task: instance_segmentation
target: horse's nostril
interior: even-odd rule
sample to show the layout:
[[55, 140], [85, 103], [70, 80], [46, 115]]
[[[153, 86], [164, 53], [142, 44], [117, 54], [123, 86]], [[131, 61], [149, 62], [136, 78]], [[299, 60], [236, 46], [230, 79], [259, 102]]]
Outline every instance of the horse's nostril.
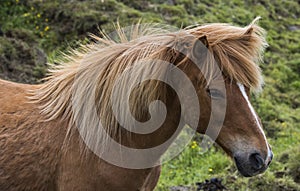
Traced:
[[252, 168], [254, 168], [256, 170], [261, 170], [259, 169], [263, 168], [264, 164], [264, 160], [263, 159], [259, 153], [254, 153], [252, 154], [251, 154], [249, 158]]

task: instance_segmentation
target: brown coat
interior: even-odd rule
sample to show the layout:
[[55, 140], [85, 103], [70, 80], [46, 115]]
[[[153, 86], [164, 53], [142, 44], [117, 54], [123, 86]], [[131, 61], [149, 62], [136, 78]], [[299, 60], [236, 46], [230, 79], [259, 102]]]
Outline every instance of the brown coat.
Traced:
[[[71, 139], [72, 145], [67, 150], [63, 145], [67, 126], [56, 121], [46, 122], [42, 122], [42, 117], [36, 104], [30, 103], [26, 96], [27, 91], [38, 87], [39, 86], [20, 84], [0, 80], [0, 182], [0, 191], [29, 190], [130, 190], [134, 190], [141, 189], [143, 184], [145, 184], [145, 190], [152, 190], [156, 184], [159, 176], [160, 167], [154, 168], [152, 175], [149, 175], [151, 169], [141, 170], [132, 170], [116, 167], [104, 162], [90, 152], [91, 157], [84, 160], [80, 153], [79, 139], [75, 139], [76, 135]], [[145, 181], [148, 175], [152, 177]], [[131, 180], [134, 176], [134, 181]]]

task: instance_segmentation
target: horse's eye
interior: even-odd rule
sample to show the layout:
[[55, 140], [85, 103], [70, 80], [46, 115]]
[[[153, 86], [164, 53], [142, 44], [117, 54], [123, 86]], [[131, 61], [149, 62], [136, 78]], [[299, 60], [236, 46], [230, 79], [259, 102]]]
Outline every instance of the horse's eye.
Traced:
[[207, 89], [207, 92], [210, 97], [215, 99], [219, 99], [224, 98], [224, 96], [222, 92], [217, 89]]

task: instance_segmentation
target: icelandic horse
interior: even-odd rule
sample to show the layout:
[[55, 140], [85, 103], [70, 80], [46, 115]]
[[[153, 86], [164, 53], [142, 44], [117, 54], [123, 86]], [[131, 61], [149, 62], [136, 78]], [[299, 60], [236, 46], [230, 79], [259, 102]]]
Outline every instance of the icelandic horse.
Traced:
[[[95, 154], [95, 150], [105, 149], [107, 137], [118, 143], [136, 149], [146, 149], [162, 144], [174, 134], [180, 123], [181, 118], [185, 121], [196, 120], [195, 131], [204, 134], [207, 130], [208, 124], [211, 124], [211, 134], [215, 133], [214, 126], [221, 126], [215, 137], [217, 143], [235, 162], [240, 173], [245, 176], [253, 176], [265, 171], [271, 162], [273, 155], [262, 128], [262, 123], [250, 103], [250, 92], [260, 90], [263, 83], [261, 71], [258, 65], [262, 60], [262, 53], [267, 44], [264, 30], [256, 24], [256, 20], [244, 28], [226, 24], [215, 23], [192, 27], [173, 32], [146, 27], [134, 27], [131, 34], [133, 38], [129, 39], [121, 28], [117, 30], [119, 41], [113, 40], [104, 34], [102, 38], [94, 36], [96, 42], [83, 46], [80, 51], [75, 51], [59, 65], [52, 68], [44, 82], [38, 85], [23, 84], [0, 80], [0, 190], [118, 190], [154, 190], [160, 175], [160, 164], [141, 168], [128, 168], [112, 164]], [[129, 79], [139, 79], [143, 75], [152, 74], [162, 78], [170, 72], [165, 64], [158, 64], [163, 61], [184, 73], [193, 86], [197, 102], [186, 104], [199, 105], [201, 111], [198, 116], [186, 106], [184, 110], [176, 91], [170, 86], [160, 80], [147, 80], [135, 86], [129, 96], [130, 112], [140, 124], [152, 119], [149, 107], [153, 101], [158, 100], [166, 107], [165, 119], [159, 128], [149, 133], [132, 132], [122, 127], [114, 115], [111, 97], [114, 91], [114, 86], [123, 72], [139, 63], [139, 67]], [[122, 80], [116, 94], [117, 99], [122, 99], [124, 92], [128, 91], [128, 80]], [[97, 140], [97, 123], [94, 129], [95, 116], [101, 119], [102, 127], [108, 136], [100, 136]], [[221, 115], [219, 111], [224, 111], [224, 120], [209, 121], [213, 115]], [[225, 89], [217, 89], [221, 86], [212, 84], [217, 77]], [[109, 150], [112, 158], [117, 157], [119, 150]], [[217, 66], [221, 75], [215, 76], [212, 65]], [[155, 156], [158, 162], [163, 152]], [[149, 156], [137, 159], [147, 161]], [[150, 64], [155, 64], [155, 67], [145, 67]], [[176, 78], [178, 85], [182, 79]], [[132, 157], [132, 165], [136, 162]], [[224, 99], [227, 104], [221, 104]], [[212, 102], [219, 103], [212, 106]], [[127, 112], [120, 111], [122, 115]]]

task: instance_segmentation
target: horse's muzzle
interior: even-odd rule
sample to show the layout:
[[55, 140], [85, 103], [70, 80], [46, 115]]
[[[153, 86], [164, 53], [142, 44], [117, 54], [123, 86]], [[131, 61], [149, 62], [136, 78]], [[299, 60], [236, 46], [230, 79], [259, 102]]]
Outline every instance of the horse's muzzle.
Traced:
[[273, 153], [271, 152], [267, 159], [264, 159], [260, 153], [258, 152], [254, 152], [249, 155], [241, 154], [236, 154], [234, 157], [235, 162], [237, 167], [239, 171], [243, 176], [248, 177], [254, 176], [258, 174], [262, 173], [267, 169], [270, 164], [273, 157]]

